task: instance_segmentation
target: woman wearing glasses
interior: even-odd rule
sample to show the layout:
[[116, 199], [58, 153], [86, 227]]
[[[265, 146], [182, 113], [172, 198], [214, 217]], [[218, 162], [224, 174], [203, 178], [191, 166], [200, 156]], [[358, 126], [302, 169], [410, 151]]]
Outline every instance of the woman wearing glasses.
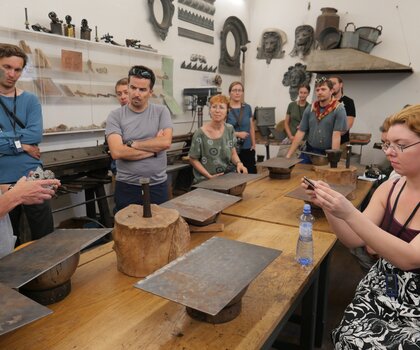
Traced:
[[235, 148], [236, 144], [236, 139], [233, 126], [225, 123], [229, 102], [226, 96], [220, 95], [215, 95], [210, 100], [210, 113], [211, 121], [205, 124], [194, 133], [189, 153], [190, 162], [193, 167], [194, 183], [222, 175], [227, 172], [236, 171], [239, 173], [248, 173], [247, 169], [240, 160]]
[[235, 130], [235, 135], [237, 139], [237, 149], [241, 160], [250, 173], [257, 173], [255, 155], [256, 142], [255, 135], [255, 130], [251, 106], [243, 102], [244, 89], [241, 82], [236, 81], [230, 84], [229, 89], [230, 100], [229, 107], [229, 111], [227, 119], [227, 123], [232, 124]]
[[344, 316], [339, 326], [332, 334], [336, 349], [420, 349], [420, 186], [420, 105], [415, 105], [404, 109], [390, 118], [387, 140], [383, 145], [383, 149], [395, 170], [402, 176], [398, 179], [391, 179], [384, 183], [377, 189], [365, 211], [361, 213], [342, 195], [332, 190], [324, 182], [317, 182], [315, 190], [311, 192], [315, 204], [322, 207], [333, 230], [342, 243], [351, 248], [369, 246], [379, 255], [379, 259], [360, 283], [352, 303], [346, 308]]

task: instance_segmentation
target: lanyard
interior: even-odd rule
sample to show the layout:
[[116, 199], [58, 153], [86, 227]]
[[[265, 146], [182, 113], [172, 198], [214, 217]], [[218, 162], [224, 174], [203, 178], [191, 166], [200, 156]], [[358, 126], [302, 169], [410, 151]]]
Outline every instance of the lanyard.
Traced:
[[0, 98], [0, 104], [1, 106], [4, 110], [6, 114], [9, 118], [11, 124], [14, 130], [15, 133], [16, 131], [16, 124], [18, 124], [23, 130], [25, 127], [25, 126], [22, 122], [16, 115], [17, 97], [17, 90], [15, 87], [14, 99], [14, 103], [13, 112], [10, 111], [6, 106], [2, 100]]

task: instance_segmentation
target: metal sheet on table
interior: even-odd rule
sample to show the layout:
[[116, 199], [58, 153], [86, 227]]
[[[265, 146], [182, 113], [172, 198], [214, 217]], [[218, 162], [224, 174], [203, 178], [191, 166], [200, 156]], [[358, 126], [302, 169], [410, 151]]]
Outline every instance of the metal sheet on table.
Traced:
[[263, 162], [257, 164], [264, 167], [276, 168], [287, 169], [301, 162], [303, 160], [297, 158], [289, 159], [277, 157], [273, 158], [271, 158]]
[[66, 259], [112, 231], [111, 227], [104, 229], [59, 229], [27, 246], [0, 259], [0, 282], [12, 288], [18, 288]]
[[211, 315], [216, 315], [247, 286], [275, 259], [280, 255], [282, 251], [218, 237], [213, 237], [194, 249], [170, 263], [134, 285], [135, 287]]
[[[311, 197], [306, 193], [306, 190], [299, 185], [299, 186], [294, 189], [286, 194], [284, 195], [287, 197], [293, 198], [306, 201], [311, 201]], [[348, 196], [351, 192], [355, 190], [354, 186], [350, 185], [342, 185], [330, 184], [331, 188], [345, 196]]]
[[192, 186], [198, 188], [203, 188], [213, 190], [222, 190], [227, 191], [235, 187], [256, 179], [260, 178], [262, 176], [258, 174], [249, 174], [233, 173], [229, 173], [211, 179], [203, 181]]
[[241, 198], [239, 197], [199, 188], [161, 204], [162, 207], [176, 209], [182, 217], [189, 219], [195, 220], [200, 222], [204, 222], [219, 213], [224, 209], [241, 200]]
[[7, 333], [52, 313], [51, 310], [37, 303], [5, 285], [0, 282], [0, 335]]

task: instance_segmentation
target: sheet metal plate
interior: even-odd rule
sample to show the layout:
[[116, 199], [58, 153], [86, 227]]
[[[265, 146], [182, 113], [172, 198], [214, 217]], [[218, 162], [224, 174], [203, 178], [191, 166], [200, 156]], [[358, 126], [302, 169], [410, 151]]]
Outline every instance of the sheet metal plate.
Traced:
[[287, 169], [301, 162], [303, 160], [297, 158], [289, 159], [278, 157], [274, 157], [276, 158], [271, 158], [263, 162], [257, 164], [264, 167], [275, 168]]
[[7, 333], [52, 313], [53, 312], [49, 309], [24, 296], [16, 291], [1, 283], [0, 284], [0, 335]]
[[203, 181], [192, 186], [198, 188], [203, 188], [213, 190], [220, 190], [227, 191], [235, 187], [256, 179], [260, 178], [262, 176], [258, 174], [249, 174], [233, 173], [229, 173], [211, 179]]
[[18, 288], [66, 259], [112, 231], [111, 227], [104, 229], [59, 229], [48, 235], [19, 250], [7, 255], [0, 259], [0, 282], [12, 288]]
[[282, 251], [218, 237], [213, 237], [194, 249], [165, 266], [134, 285], [135, 287], [211, 315], [216, 315], [237, 295], [247, 286], [275, 259], [280, 255]]
[[[299, 185], [299, 186], [294, 189], [286, 194], [284, 195], [287, 197], [293, 198], [310, 202], [311, 200], [310, 195], [306, 194], [306, 190]], [[346, 197], [352, 192], [355, 190], [354, 186], [350, 185], [341, 185], [329, 184], [332, 189], [340, 193]]]
[[182, 217], [200, 222], [204, 222], [219, 213], [224, 209], [241, 200], [241, 198], [239, 197], [199, 188], [161, 204], [162, 207], [176, 209]]

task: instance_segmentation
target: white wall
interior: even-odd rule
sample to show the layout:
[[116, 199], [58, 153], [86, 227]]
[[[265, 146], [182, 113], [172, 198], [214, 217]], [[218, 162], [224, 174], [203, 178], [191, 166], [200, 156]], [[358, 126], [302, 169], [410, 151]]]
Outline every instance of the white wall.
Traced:
[[[178, 26], [194, 29], [203, 32], [207, 31], [178, 20], [176, 9], [167, 39], [163, 41], [157, 36], [148, 20], [149, 12], [146, 0], [127, 0], [123, 2], [85, 1], [80, 0], [51, 2], [46, 0], [17, 0], [3, 3], [0, 18], [2, 26], [20, 29], [24, 28], [24, 7], [28, 8], [30, 24], [39, 23], [48, 27], [49, 20], [47, 16], [50, 11], [55, 11], [61, 19], [68, 14], [72, 15], [74, 24], [79, 25], [82, 18], [87, 18], [91, 27], [97, 26], [100, 35], [106, 32], [112, 33], [116, 42], [124, 43], [125, 38], [140, 38], [144, 44], [150, 44], [161, 53], [174, 57], [174, 95], [178, 102], [182, 104], [182, 89], [188, 87], [200, 87], [204, 76], [210, 74], [180, 69], [181, 61], [188, 60], [192, 53], [204, 54], [209, 64], [218, 65], [220, 53], [220, 32], [227, 17], [233, 15], [239, 17], [245, 24], [251, 41], [246, 56], [246, 100], [254, 106], [275, 106], [277, 120], [281, 120], [284, 116], [289, 99], [288, 88], [282, 85], [283, 74], [288, 67], [300, 61], [297, 57], [292, 58], [287, 54], [292, 50], [294, 38], [294, 29], [300, 24], [309, 24], [315, 27], [316, 21], [322, 7], [336, 7], [340, 16], [340, 26], [343, 31], [346, 22], [353, 22], [358, 26], [373, 26], [382, 25], [384, 29], [380, 39], [382, 43], [374, 48], [371, 54], [413, 67], [414, 74], [394, 73], [362, 74], [343, 75], [345, 82], [345, 93], [355, 99], [357, 110], [357, 117], [353, 132], [369, 132], [373, 134], [372, 143], [380, 138], [378, 128], [384, 118], [408, 103], [418, 103], [420, 84], [420, 77], [418, 70], [420, 63], [420, 53], [417, 35], [420, 31], [420, 22], [417, 17], [420, 9], [420, 3], [416, 0], [396, 0], [392, 1], [370, 0], [337, 1], [315, 0], [310, 1], [296, 0], [216, 0], [214, 45], [179, 37], [177, 33]], [[287, 32], [288, 41], [284, 47], [286, 54], [283, 59], [274, 59], [268, 66], [264, 60], [255, 59], [261, 35], [264, 29], [270, 27], [275, 27]], [[49, 136], [42, 146], [49, 148], [45, 143], [49, 143], [55, 147], [64, 143], [72, 145], [72, 140], [77, 140], [78, 145], [95, 144], [102, 141], [102, 133], [76, 135], [68, 139], [58, 136]], [[174, 118], [176, 134], [189, 130], [191, 117], [189, 112]], [[373, 150], [370, 145], [365, 147], [363, 161], [369, 163], [379, 161], [382, 157], [381, 151]], [[231, 81], [239, 78], [235, 76], [222, 75], [224, 93]], [[174, 7], [183, 6], [174, 1]], [[205, 117], [209, 112], [205, 109]]]
[[[184, 60], [189, 62], [191, 54], [200, 54], [205, 56], [209, 65], [218, 66], [220, 54], [220, 33], [227, 17], [234, 15], [241, 19], [248, 26], [248, 13], [247, 0], [217, 0], [214, 18], [216, 30], [212, 31], [178, 20], [177, 15], [177, 8], [182, 7], [198, 14], [209, 17], [204, 13], [185, 6], [174, 1], [175, 11], [172, 21], [172, 25], [165, 40], [161, 40], [149, 21], [149, 9], [147, 0], [105, 1], [94, 0], [88, 1], [81, 0], [65, 1], [60, 0], [55, 2], [44, 0], [31, 1], [27, 0], [17, 0], [13, 2], [4, 2], [0, 16], [1, 26], [16, 29], [24, 29], [24, 7], [28, 8], [29, 21], [31, 25], [37, 23], [49, 28], [48, 12], [55, 11], [61, 20], [68, 14], [72, 16], [78, 36], [81, 19], [86, 17], [91, 28], [98, 27], [98, 36], [109, 32], [117, 43], [124, 44], [126, 38], [139, 39], [143, 45], [151, 44], [161, 54], [174, 58], [174, 96], [178, 103], [182, 104], [182, 89], [187, 88], [192, 88], [204, 86], [205, 77], [214, 78], [216, 73], [211, 73], [180, 69], [180, 65]], [[87, 146], [103, 142], [103, 132], [93, 132], [73, 135], [46, 136], [41, 146], [42, 150]], [[178, 26], [204, 33], [214, 37], [214, 45], [178, 36]], [[189, 131], [192, 119], [191, 113], [186, 111], [184, 115], [174, 116], [175, 134], [179, 134]], [[226, 91], [230, 83], [239, 77], [223, 75], [222, 91]], [[208, 109], [204, 108], [204, 117], [208, 117]], [[109, 104], [110, 110], [115, 107]], [[92, 40], [95, 35], [92, 31]]]
[[[349, 22], [354, 22], [357, 27], [383, 25], [383, 32], [379, 39], [383, 42], [374, 48], [370, 54], [413, 67], [414, 74], [400, 73], [352, 74], [341, 75], [345, 82], [345, 93], [355, 100], [357, 116], [352, 132], [372, 132], [372, 143], [364, 147], [362, 163], [368, 164], [381, 161], [384, 157], [381, 151], [372, 149], [373, 142], [379, 141], [379, 128], [384, 118], [398, 110], [408, 103], [412, 104], [419, 103], [420, 75], [418, 71], [420, 66], [420, 45], [418, 39], [420, 24], [418, 17], [420, 2], [413, 0], [399, 0], [391, 1], [371, 0], [367, 1], [359, 0], [348, 1], [342, 0], [335, 1], [317, 0], [306, 1], [300, 0], [259, 0], [250, 2], [250, 24], [248, 28], [251, 42], [246, 67], [246, 100], [253, 105], [266, 106], [276, 106], [276, 120], [283, 120], [289, 100], [288, 88], [282, 85], [283, 75], [287, 68], [300, 61], [297, 57], [288, 56], [293, 47], [294, 31], [298, 25], [309, 24], [315, 28], [317, 18], [322, 7], [335, 7], [340, 15], [340, 29], [344, 30], [345, 25]], [[288, 41], [285, 46], [286, 56], [282, 59], [272, 60], [269, 66], [262, 60], [254, 59], [263, 29], [273, 27], [281, 29], [287, 33]]]

